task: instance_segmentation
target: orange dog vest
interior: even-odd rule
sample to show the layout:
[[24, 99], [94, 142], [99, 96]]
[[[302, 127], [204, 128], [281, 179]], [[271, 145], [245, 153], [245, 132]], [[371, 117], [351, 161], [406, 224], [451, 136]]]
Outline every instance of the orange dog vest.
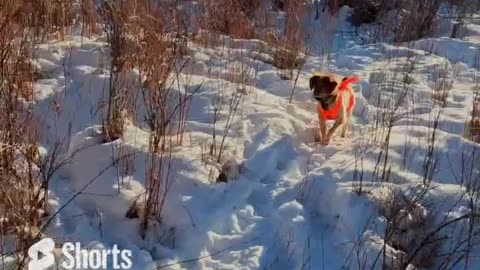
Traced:
[[[335, 104], [331, 109], [327, 110], [323, 109], [320, 103], [317, 104], [317, 110], [320, 116], [324, 119], [330, 120], [334, 120], [337, 119], [339, 111], [340, 111], [342, 104], [343, 100], [343, 95], [339, 94]], [[351, 83], [353, 83], [359, 81], [359, 77], [355, 76], [351, 77], [348, 77], [341, 82], [339, 86], [338, 91], [344, 91], [348, 89]], [[350, 95], [349, 102], [348, 100], [347, 110], [348, 112], [352, 112], [355, 104], [355, 99], [353, 95]]]

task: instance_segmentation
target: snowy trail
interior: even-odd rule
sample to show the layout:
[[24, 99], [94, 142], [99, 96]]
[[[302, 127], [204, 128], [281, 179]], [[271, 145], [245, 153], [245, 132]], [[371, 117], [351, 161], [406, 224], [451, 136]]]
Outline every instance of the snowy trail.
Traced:
[[[287, 269], [298, 269], [309, 256], [306, 252], [318, 252], [320, 245], [317, 237], [312, 237], [311, 247], [307, 249], [305, 240], [311, 237], [304, 232], [315, 234], [318, 218], [312, 217], [297, 200], [300, 195], [300, 186], [306, 171], [314, 169], [325, 173], [329, 167], [345, 166], [343, 158], [350, 158], [349, 151], [343, 143], [344, 139], [337, 138], [327, 147], [320, 146], [313, 141], [313, 132], [318, 132], [316, 116], [312, 111], [313, 103], [308, 104], [309, 92], [304, 82], [308, 81], [304, 76], [295, 94], [301, 98], [291, 105], [286, 103], [290, 91], [276, 91], [276, 86], [255, 89], [255, 93], [262, 96], [262, 100], [269, 100], [279, 96], [281, 105], [266, 112], [251, 112], [244, 116], [243, 124], [248, 130], [240, 133], [247, 134], [244, 152], [244, 166], [238, 181], [226, 185], [224, 192], [228, 203], [202, 218], [215, 226], [208, 225], [208, 238], [211, 248], [207, 248], [207, 254], [213, 254], [228, 247], [230, 249], [220, 254], [196, 263], [197, 267], [202, 267], [226, 269], [232, 267]], [[339, 173], [332, 172], [324, 175], [326, 179]], [[186, 263], [183, 267], [190, 269], [194, 266]], [[249, 243], [250, 248], [245, 251], [244, 243]], [[319, 58], [311, 58], [312, 63], [318, 62]], [[333, 159], [325, 168], [321, 165]], [[299, 108], [297, 102], [306, 105]], [[328, 223], [322, 226], [334, 226]], [[240, 259], [238, 253], [243, 250]], [[205, 213], [195, 210], [191, 212]], [[196, 229], [192, 234], [198, 234]], [[205, 254], [199, 253], [199, 257]], [[312, 223], [306, 222], [311, 219]]]
[[[284, 97], [283, 105], [264, 113], [252, 113], [244, 118], [252, 120], [247, 124], [250, 143], [245, 146], [245, 166], [238, 183], [227, 184], [229, 193], [237, 193], [242, 183], [250, 186], [233, 199], [237, 211], [233, 211], [231, 216], [225, 215], [213, 223], [230, 225], [214, 231], [213, 247], [208, 250], [210, 254], [228, 247], [234, 249], [203, 260], [196, 266], [227, 269], [234, 265], [239, 268], [243, 266], [248, 268], [299, 269], [306, 265], [328, 265], [330, 270], [350, 265], [347, 255], [352, 251], [354, 241], [364, 233], [363, 228], [374, 222], [375, 215], [363, 215], [377, 207], [367, 197], [361, 198], [351, 192], [352, 178], [351, 166], [353, 161], [352, 154], [361, 124], [356, 129], [355, 137], [349, 138], [347, 147], [339, 138], [326, 148], [312, 142], [309, 132], [316, 129], [316, 122], [305, 83], [308, 79], [308, 74], [302, 74], [293, 105], [286, 104], [289, 87], [276, 88], [279, 84], [266, 84], [261, 82], [256, 92], [265, 91], [264, 98], [270, 95]], [[351, 50], [357, 56], [350, 59], [346, 52], [336, 61], [339, 72], [345, 72], [344, 65], [365, 76], [358, 93], [363, 107], [356, 110], [357, 122], [368, 123], [369, 114], [365, 110], [374, 100], [369, 80], [370, 73], [393, 66], [391, 62], [379, 62], [374, 50], [384, 51], [383, 45], [375, 46], [363, 46], [366, 55], [375, 56], [358, 58], [363, 47]], [[445, 120], [439, 128], [443, 131], [462, 136], [464, 121], [468, 115], [468, 106], [461, 106], [471, 101], [472, 72], [462, 68], [455, 81], [455, 88], [444, 109]], [[417, 54], [419, 65], [418, 81], [424, 80], [435, 65], [442, 65], [447, 58], [426, 55], [423, 51], [391, 47], [389, 49], [399, 63], [412, 54]], [[415, 86], [415, 94], [412, 98], [413, 117], [418, 127], [428, 126], [428, 118], [433, 114], [423, 102], [431, 100], [431, 84]], [[316, 197], [302, 204], [299, 195], [308, 170], [311, 178], [308, 196]], [[411, 125], [407, 125], [417, 139], [424, 137], [427, 133]], [[411, 183], [407, 176], [398, 175], [397, 183]], [[314, 66], [321, 60], [313, 56], [305, 66]], [[246, 251], [241, 243], [249, 243], [250, 251], [239, 255], [240, 250]], [[268, 70], [260, 73], [259, 78], [271, 77]], [[231, 239], [232, 232], [242, 233]], [[373, 184], [371, 189], [382, 186]], [[352, 68], [348, 63], [356, 63]], [[256, 262], [260, 254], [261, 261]], [[189, 269], [193, 265], [183, 266]]]

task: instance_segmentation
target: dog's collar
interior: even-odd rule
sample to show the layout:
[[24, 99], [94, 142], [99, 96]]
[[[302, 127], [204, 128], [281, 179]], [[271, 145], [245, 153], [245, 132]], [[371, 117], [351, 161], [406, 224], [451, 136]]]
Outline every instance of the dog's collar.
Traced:
[[333, 107], [336, 102], [337, 98], [337, 95], [330, 95], [326, 97], [322, 97], [314, 96], [314, 97], [321, 105], [324, 110], [327, 110]]

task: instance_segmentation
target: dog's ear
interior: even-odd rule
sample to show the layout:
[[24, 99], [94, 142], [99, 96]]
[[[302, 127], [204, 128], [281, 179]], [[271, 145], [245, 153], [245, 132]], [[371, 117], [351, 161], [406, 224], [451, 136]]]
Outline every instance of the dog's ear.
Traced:
[[334, 92], [338, 84], [336, 81], [330, 81], [329, 84], [330, 85], [329, 90], [330, 93]]
[[316, 80], [320, 77], [316, 76], [312, 76], [309, 81], [309, 86], [310, 90], [313, 90], [314, 88], [314, 84], [315, 86]]

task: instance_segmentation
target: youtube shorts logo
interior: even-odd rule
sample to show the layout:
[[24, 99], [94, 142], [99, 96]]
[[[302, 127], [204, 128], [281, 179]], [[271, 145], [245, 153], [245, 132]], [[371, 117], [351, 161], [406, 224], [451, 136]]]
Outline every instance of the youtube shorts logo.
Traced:
[[53, 252], [55, 245], [54, 241], [50, 238], [45, 238], [34, 244], [29, 248], [28, 253], [30, 260], [28, 264], [28, 270], [42, 270], [46, 269], [51, 266], [55, 264], [55, 258]]
[[55, 264], [56, 259], [58, 260], [58, 264], [64, 269], [100, 269], [104, 270], [111, 269], [130, 269], [133, 263], [131, 250], [125, 249], [119, 249], [118, 245], [114, 244], [111, 249], [88, 249], [82, 248], [81, 243], [77, 242], [77, 243], [66, 242], [56, 251], [62, 251], [56, 258], [54, 253], [55, 247], [55, 242], [50, 238], [45, 238], [31, 246], [28, 250], [28, 255], [30, 258], [28, 265], [28, 270], [46, 270]]

